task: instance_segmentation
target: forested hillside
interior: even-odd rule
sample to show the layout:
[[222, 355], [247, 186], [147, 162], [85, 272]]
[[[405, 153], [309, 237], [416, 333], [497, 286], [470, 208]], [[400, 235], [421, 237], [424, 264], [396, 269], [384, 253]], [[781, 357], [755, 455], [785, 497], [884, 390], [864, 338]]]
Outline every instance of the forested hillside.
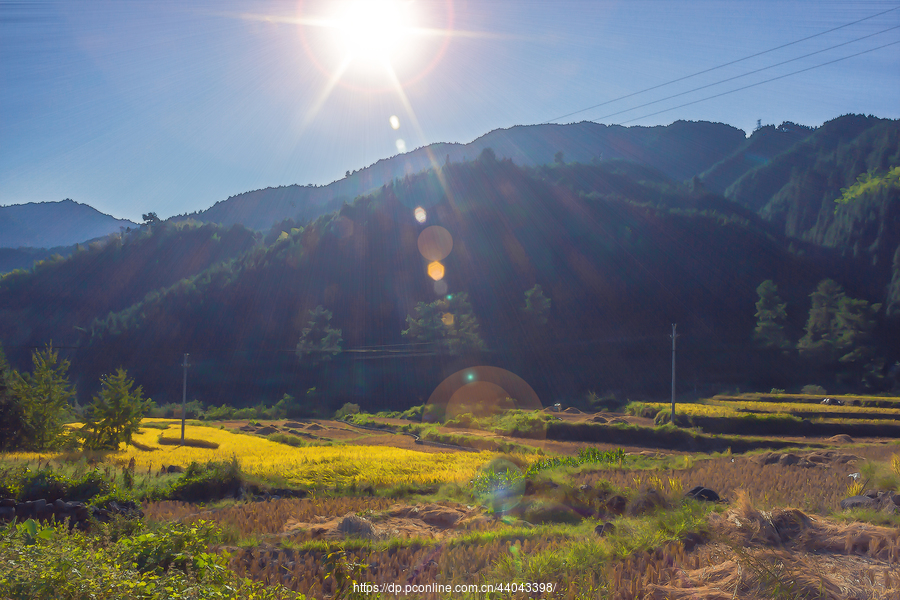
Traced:
[[[797, 364], [761, 353], [753, 364], [756, 289], [763, 280], [774, 280], [788, 307], [784, 330], [794, 344], [804, 333], [810, 294], [826, 276], [845, 283], [852, 266], [835, 253], [823, 253], [801, 243], [808, 256], [789, 251], [789, 241], [750, 212], [702, 189], [674, 183], [648, 168], [615, 161], [592, 165], [562, 165], [523, 169], [486, 151], [478, 160], [407, 177], [308, 225], [283, 231], [269, 246], [254, 246], [247, 230], [185, 229], [180, 235], [195, 235], [199, 246], [189, 252], [159, 239], [155, 252], [169, 252], [175, 267], [178, 257], [206, 256], [203, 270], [182, 268], [157, 286], [145, 274], [142, 287], [98, 305], [70, 292], [48, 304], [30, 302], [4, 314], [5, 338], [36, 345], [51, 339], [73, 339], [72, 364], [89, 381], [121, 364], [157, 399], [177, 397], [180, 354], [191, 352], [193, 394], [207, 402], [247, 403], [247, 398], [275, 398], [314, 386], [331, 401], [352, 399], [376, 405], [399, 406], [427, 395], [448, 371], [478, 363], [500, 365], [522, 374], [544, 395], [577, 395], [588, 389], [629, 391], [641, 395], [666, 386], [670, 323], [679, 323], [682, 379], [688, 385], [759, 378], [784, 385], [797, 377]], [[443, 261], [445, 291], [430, 278], [416, 242], [424, 227], [440, 225], [453, 235], [452, 251]], [[2, 292], [17, 298], [53, 295], [38, 282], [61, 281], [37, 270], [33, 275], [4, 280]], [[302, 358], [295, 351], [306, 329], [322, 332]], [[232, 261], [220, 262], [237, 252], [211, 256], [218, 243], [243, 253]], [[413, 334], [447, 314], [452, 325]], [[128, 248], [128, 243], [103, 255], [108, 262]], [[417, 206], [427, 211], [425, 224], [413, 218]], [[136, 265], [114, 273], [147, 272]], [[63, 312], [65, 304], [78, 305], [79, 311]], [[848, 298], [860, 291], [847, 282]], [[46, 323], [42, 315], [66, 314]], [[226, 244], [226, 233], [241, 241]]]
[[[726, 197], [756, 211], [788, 236], [837, 250], [868, 265], [859, 271], [858, 284], [868, 286], [869, 291], [895, 315], [900, 311], [900, 290], [890, 282], [900, 282], [900, 185], [884, 177], [900, 164], [900, 121], [857, 115], [848, 115], [826, 123], [806, 139], [770, 161], [749, 171], [727, 189]], [[859, 186], [852, 194], [845, 194], [859, 179], [868, 175], [880, 177], [883, 185]]]
[[80, 248], [69, 258], [56, 257], [38, 263], [29, 271], [14, 271], [0, 278], [0, 337], [12, 356], [21, 356], [29, 346], [40, 346], [51, 341], [59, 345], [79, 345], [82, 341], [92, 320], [124, 309], [158, 289], [172, 284], [220, 262], [234, 258], [249, 250], [254, 243], [254, 233], [239, 226], [227, 229], [212, 225], [164, 224], [158, 223], [121, 235], [116, 235]]
[[[505, 367], [525, 378], [543, 398], [568, 398], [605, 391], [625, 398], [667, 395], [672, 322], [678, 324], [679, 388], [728, 386], [787, 387], [813, 383], [878, 390], [898, 385], [898, 307], [897, 208], [896, 122], [853, 116], [838, 119], [813, 132], [789, 124], [761, 129], [720, 160], [699, 157], [706, 174], [677, 181], [661, 165], [612, 158], [583, 162], [568, 161], [567, 149], [544, 164], [525, 168], [488, 147], [468, 162], [445, 161], [440, 167], [400, 178], [352, 201], [331, 199], [340, 209], [312, 220], [285, 218], [263, 235], [241, 227], [157, 222], [0, 279], [0, 338], [15, 364], [25, 364], [32, 349], [53, 341], [71, 361], [81, 395], [89, 395], [100, 376], [122, 365], [159, 402], [179, 398], [182, 354], [191, 354], [191, 395], [205, 403], [246, 405], [316, 390], [323, 407], [354, 400], [372, 409], [422, 403], [447, 374], [477, 363]], [[805, 206], [815, 206], [817, 220], [797, 219]], [[732, 178], [728, 198], [715, 191]], [[827, 175], [827, 184], [805, 186]], [[748, 157], [764, 157], [754, 167]], [[436, 255], [427, 246], [440, 242]]]

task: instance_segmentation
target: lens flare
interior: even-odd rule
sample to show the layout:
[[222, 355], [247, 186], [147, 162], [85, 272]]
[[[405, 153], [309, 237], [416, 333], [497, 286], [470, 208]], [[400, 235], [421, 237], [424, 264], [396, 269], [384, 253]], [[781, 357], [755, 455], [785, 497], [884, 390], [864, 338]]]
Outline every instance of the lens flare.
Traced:
[[417, 222], [422, 223], [426, 222], [427, 215], [425, 210], [421, 207], [417, 207], [414, 211], [414, 216]]
[[455, 319], [453, 314], [448, 312], [449, 313], [444, 313], [441, 319], [445, 326], [450, 327], [454, 324]]
[[395, 143], [397, 150], [402, 153], [406, 152], [406, 144], [404, 140], [402, 139], [397, 139]]
[[497, 367], [481, 366], [474, 366], [459, 371], [448, 377], [434, 390], [427, 403], [430, 408], [428, 414], [443, 414], [448, 419], [463, 413], [470, 413], [476, 416], [484, 416], [498, 413], [507, 409], [539, 410], [543, 407], [538, 397], [529, 384], [512, 372]]
[[434, 289], [437, 296], [442, 296], [447, 293], [448, 287], [445, 281], [441, 280], [434, 283]]
[[427, 271], [429, 277], [436, 281], [443, 279], [445, 272], [444, 266], [438, 261], [435, 261], [428, 264]]
[[389, 119], [389, 121], [391, 128], [395, 130], [399, 129], [400, 125], [400, 123], [399, 119], [396, 115], [392, 115]]
[[424, 229], [420, 234], [417, 241], [418, 248], [423, 257], [427, 260], [432, 261], [438, 261], [442, 260], [448, 256], [452, 250], [453, 246], [453, 238], [449, 231], [443, 227], [439, 226], [431, 226]]

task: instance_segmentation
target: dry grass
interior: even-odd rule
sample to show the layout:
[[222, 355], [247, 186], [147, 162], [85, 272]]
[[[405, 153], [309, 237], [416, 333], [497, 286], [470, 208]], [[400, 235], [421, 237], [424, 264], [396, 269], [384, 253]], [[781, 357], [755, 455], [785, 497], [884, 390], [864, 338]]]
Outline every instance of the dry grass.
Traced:
[[[727, 457], [697, 461], [691, 469], [676, 469], [654, 475], [662, 479], [674, 478], [681, 481], [685, 490], [701, 485], [714, 490], [723, 498], [734, 498], [740, 488], [745, 490], [753, 501], [763, 506], [792, 505], [801, 507], [808, 511], [825, 513], [836, 508], [846, 494], [850, 473], [859, 470], [859, 466], [853, 463], [808, 469], [775, 464], [762, 466], [751, 458], [741, 456]], [[586, 483], [595, 486], [602, 480], [607, 480], [619, 487], [635, 487], [635, 476], [641, 476], [633, 471], [608, 469], [602, 471], [584, 472], [579, 475], [575, 486]], [[642, 483], [649, 475], [643, 475]]]

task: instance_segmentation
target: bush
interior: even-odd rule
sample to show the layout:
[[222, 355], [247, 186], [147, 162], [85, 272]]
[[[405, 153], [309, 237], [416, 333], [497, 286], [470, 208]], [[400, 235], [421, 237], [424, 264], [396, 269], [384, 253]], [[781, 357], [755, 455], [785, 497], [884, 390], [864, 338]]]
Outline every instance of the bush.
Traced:
[[506, 413], [497, 420], [497, 424], [493, 431], [501, 434], [529, 438], [542, 438], [546, 437], [546, 428], [549, 421], [554, 420], [553, 416], [541, 412], [514, 410]]
[[630, 402], [625, 408], [626, 413], [635, 416], [645, 418], [655, 418], [658, 412], [659, 411], [655, 408], [639, 402]]
[[108, 494], [112, 490], [112, 485], [103, 478], [99, 470], [95, 469], [86, 473], [79, 479], [73, 480], [66, 499], [72, 501], [87, 501], [96, 496]]
[[400, 413], [399, 418], [407, 420], [417, 421], [421, 421], [425, 412], [426, 405], [422, 405], [414, 406]]
[[462, 428], [476, 428], [478, 427], [476, 418], [470, 413], [462, 413], [451, 419], [447, 420], [444, 424], [445, 427]]
[[347, 402], [337, 411], [336, 411], [334, 416], [336, 420], [341, 420], [348, 416], [352, 414], [358, 414], [360, 411], [360, 406], [357, 404]]
[[622, 408], [625, 402], [617, 398], [613, 392], [608, 392], [602, 396], [600, 396], [592, 391], [586, 396], [587, 407], [595, 412], [604, 410], [613, 411], [617, 411]]
[[24, 523], [0, 528], [0, 546], [4, 559], [0, 564], [0, 597], [45, 600], [60, 598], [92, 598], [96, 600], [116, 600], [122, 598], [157, 600], [176, 598], [202, 598], [275, 600], [292, 598], [302, 600], [304, 596], [277, 585], [266, 585], [237, 577], [228, 567], [227, 556], [209, 552], [209, 546], [218, 540], [219, 532], [207, 522], [200, 521], [187, 525], [174, 522], [150, 531], [138, 522], [98, 527], [96, 533], [88, 534], [67, 530], [66, 526], [43, 527], [31, 519]]
[[229, 420], [234, 419], [235, 408], [224, 404], [219, 407], [211, 406], [205, 410], [204, 415], [205, 420]]
[[215, 449], [219, 448], [219, 444], [216, 442], [195, 438], [189, 438], [185, 437], [183, 441], [180, 437], [174, 438], [168, 438], [161, 434], [157, 440], [160, 445], [168, 445], [194, 447], [200, 448]]
[[53, 502], [58, 499], [66, 499], [68, 493], [71, 486], [71, 480], [63, 475], [56, 474], [51, 469], [47, 468], [36, 471], [27, 471], [21, 481], [18, 497], [19, 501], [31, 501], [44, 498], [48, 502]]
[[243, 485], [244, 481], [240, 466], [235, 457], [230, 461], [212, 461], [203, 465], [194, 461], [190, 464], [181, 478], [171, 485], [168, 495], [171, 499], [189, 502], [203, 502], [236, 496]]
[[279, 432], [271, 434], [265, 438], [271, 441], [288, 445], [294, 447], [302, 447], [308, 445], [304, 440], [297, 436]]

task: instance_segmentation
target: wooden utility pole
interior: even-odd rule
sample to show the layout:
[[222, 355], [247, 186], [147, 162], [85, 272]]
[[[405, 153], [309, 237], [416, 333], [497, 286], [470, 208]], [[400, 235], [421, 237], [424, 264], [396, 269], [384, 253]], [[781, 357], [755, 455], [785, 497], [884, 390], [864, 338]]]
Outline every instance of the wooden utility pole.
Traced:
[[677, 324], [672, 324], [672, 332], [671, 336], [672, 342], [672, 369], [671, 392], [671, 401], [672, 405], [671, 422], [674, 426], [675, 422], [675, 369], [676, 347], [676, 337], [677, 339], [676, 328]]
[[182, 414], [181, 437], [182, 446], [184, 444], [185, 434], [186, 408], [186, 385], [187, 377], [188, 359], [189, 353], [184, 353], [183, 370], [183, 393]]

